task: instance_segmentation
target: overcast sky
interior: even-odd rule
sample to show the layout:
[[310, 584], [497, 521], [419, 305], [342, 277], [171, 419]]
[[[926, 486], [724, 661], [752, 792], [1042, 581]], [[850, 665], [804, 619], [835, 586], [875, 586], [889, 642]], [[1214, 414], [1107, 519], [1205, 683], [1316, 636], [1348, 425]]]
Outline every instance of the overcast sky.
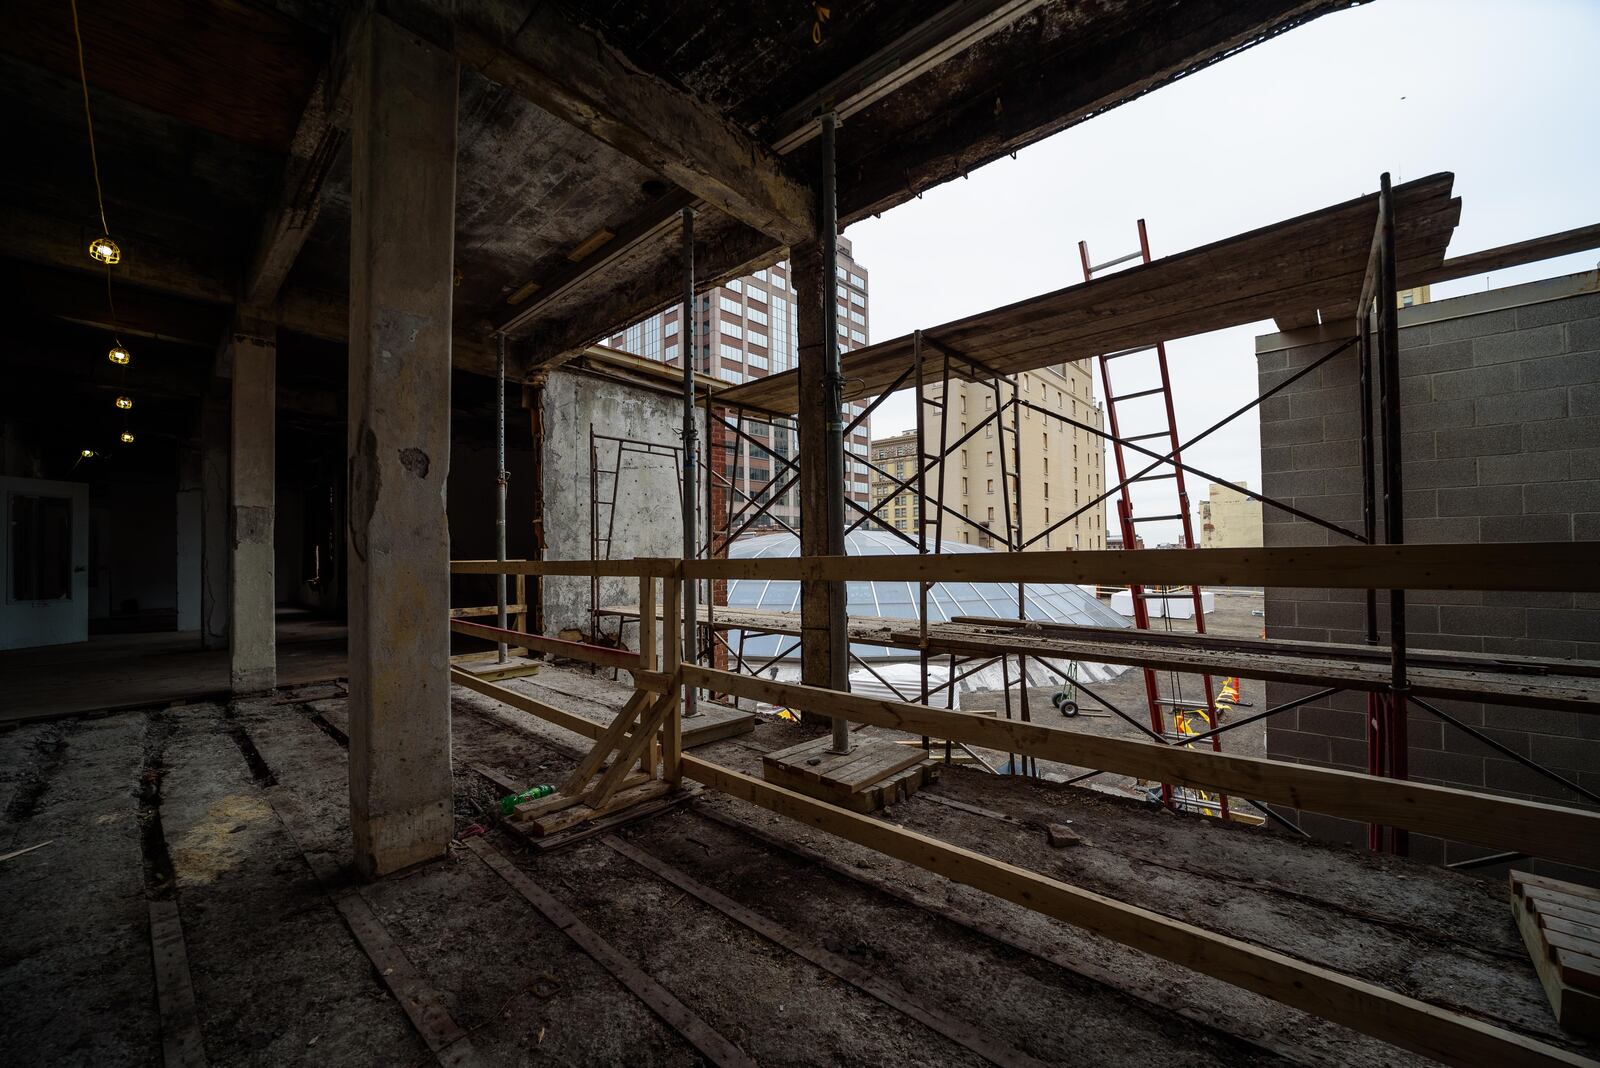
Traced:
[[[1447, 255], [1454, 256], [1600, 221], [1600, 120], [1596, 114], [1594, 71], [1600, 52], [1600, 2], [1593, 0], [1378, 0], [1360, 8], [1331, 14], [1069, 130], [848, 230], [857, 260], [871, 270], [871, 340], [880, 341], [1082, 281], [1076, 242], [1085, 239], [1096, 262], [1137, 248], [1135, 219], [1146, 218], [1154, 257], [1171, 254], [1373, 191], [1384, 169], [1400, 181], [1451, 170], [1464, 212]], [[1191, 436], [1256, 395], [1254, 336], [1276, 329], [1265, 322], [1168, 344], [1181, 437]], [[1259, 488], [1259, 426], [1252, 413], [1185, 455], [1194, 465]], [[1588, 253], [1489, 275], [1493, 287], [1592, 268], [1598, 255]], [[883, 437], [914, 425], [909, 393], [891, 398], [873, 418], [873, 435]], [[1434, 299], [1486, 288], [1482, 276], [1434, 287]], [[1198, 502], [1206, 488], [1193, 479], [1190, 496]], [[1156, 542], [1177, 533], [1155, 524]]]

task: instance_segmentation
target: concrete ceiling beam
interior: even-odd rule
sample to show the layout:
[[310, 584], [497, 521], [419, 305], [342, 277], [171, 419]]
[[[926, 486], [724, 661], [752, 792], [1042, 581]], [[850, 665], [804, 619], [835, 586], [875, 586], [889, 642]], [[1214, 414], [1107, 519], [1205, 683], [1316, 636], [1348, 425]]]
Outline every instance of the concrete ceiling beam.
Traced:
[[634, 159], [710, 205], [787, 244], [803, 241], [815, 230], [814, 194], [803, 176], [793, 172], [776, 151], [758, 141], [718, 111], [680, 87], [643, 70], [599, 36], [568, 21], [550, 6], [539, 6], [509, 40], [500, 42], [463, 24], [456, 26], [454, 48], [460, 61], [559, 118]]

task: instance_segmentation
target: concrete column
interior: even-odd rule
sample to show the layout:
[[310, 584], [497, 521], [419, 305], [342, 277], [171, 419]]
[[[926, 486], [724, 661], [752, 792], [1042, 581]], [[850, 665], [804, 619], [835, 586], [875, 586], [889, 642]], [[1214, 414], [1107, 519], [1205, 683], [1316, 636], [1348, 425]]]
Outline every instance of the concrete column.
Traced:
[[184, 446], [179, 449], [176, 503], [176, 549], [175, 553], [176, 631], [202, 631], [203, 539], [204, 510], [203, 503], [202, 454], [199, 448]]
[[374, 15], [355, 37], [356, 86], [352, 114], [352, 211], [349, 382], [349, 658], [350, 794], [356, 865], [370, 878], [445, 854], [452, 830], [451, 736], [448, 667], [449, 545], [445, 506], [450, 440], [451, 326], [458, 68], [452, 57], [382, 16]]
[[201, 564], [201, 645], [207, 649], [222, 649], [228, 646], [232, 554], [229, 536], [229, 451], [230, 427], [229, 380], [214, 380], [202, 407], [201, 420], [202, 559]]
[[[799, 492], [801, 553], [805, 556], [828, 555], [830, 542], [826, 441], [828, 416], [823, 403], [827, 332], [823, 301], [834, 299], [833, 278], [823, 279], [821, 244], [795, 247], [791, 254], [791, 275], [797, 294], [798, 365], [800, 406], [798, 417]], [[833, 668], [830, 641], [830, 586], [824, 581], [803, 581], [801, 596], [801, 651], [802, 683], [826, 688], [833, 685]]]
[[236, 693], [261, 691], [276, 686], [274, 511], [275, 499], [276, 329], [258, 321], [240, 320], [231, 336], [232, 402], [230, 462], [231, 584], [229, 640], [231, 689]]

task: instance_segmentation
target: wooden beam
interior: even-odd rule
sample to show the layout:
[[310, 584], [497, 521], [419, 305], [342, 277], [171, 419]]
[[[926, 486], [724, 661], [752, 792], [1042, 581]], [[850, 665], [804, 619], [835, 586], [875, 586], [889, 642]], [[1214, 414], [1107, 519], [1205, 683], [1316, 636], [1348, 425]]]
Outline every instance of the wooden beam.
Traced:
[[597, 810], [603, 809], [620, 787], [636, 762], [644, 761], [643, 773], [653, 780], [655, 773], [654, 745], [659, 730], [670, 713], [676, 692], [659, 695], [654, 702], [640, 712], [638, 725], [625, 742], [619, 742], [616, 756], [599, 780], [584, 798], [584, 803]]
[[521, 645], [548, 654], [568, 657], [605, 667], [611, 667], [638, 673], [640, 666], [638, 655], [625, 650], [554, 638], [480, 624], [460, 619], [451, 619], [450, 624], [452, 631], [467, 636], [495, 642], [505, 641], [508, 645]]
[[992, 895], [1425, 1056], [1456, 1065], [1593, 1065], [1587, 1058], [1304, 961], [1067, 884], [1044, 875], [863, 815], [850, 812], [687, 754], [682, 759], [685, 775], [719, 791]]
[[810, 187], [770, 149], [756, 141], [720, 112], [676, 86], [643, 70], [600, 37], [573, 24], [548, 5], [537, 6], [510, 41], [502, 43], [463, 25], [456, 28], [455, 49], [461, 61], [563, 120], [643, 164], [710, 205], [788, 244], [804, 240], [815, 232], [814, 198]]
[[271, 210], [266, 215], [240, 290], [241, 305], [260, 309], [273, 303], [314, 226], [330, 176], [347, 147], [351, 95], [354, 81], [350, 76], [348, 44], [355, 20], [347, 20], [331, 57], [318, 78], [289, 145], [289, 154]]
[[[843, 116], [854, 114], [1007, 27], [1040, 6], [1041, 0], [963, 0], [949, 5], [850, 69], [771, 124], [774, 150], [785, 155], [814, 139], [820, 130], [816, 120], [824, 106], [831, 105]], [[532, 320], [540, 306], [563, 297], [642, 246], [660, 242], [677, 232], [681, 210], [696, 205], [696, 197], [681, 189], [670, 190], [616, 230], [614, 238], [577, 264], [562, 264], [546, 276], [529, 283], [535, 289], [496, 319], [497, 328], [513, 332]], [[774, 259], [780, 251], [762, 241], [736, 249], [730, 246], [707, 277], [717, 276], [748, 258], [761, 258], [769, 248]], [[612, 316], [610, 321], [625, 321], [644, 313], [640, 306]], [[557, 349], [561, 352], [590, 339], [567, 335]], [[696, 263], [717, 262], [696, 252]], [[601, 316], [583, 316], [592, 321], [601, 321]]]
[[685, 684], [785, 706], [903, 731], [1162, 782], [1215, 790], [1370, 823], [1404, 827], [1421, 833], [1539, 855], [1587, 866], [1600, 866], [1600, 813], [1350, 772], [1085, 733], [902, 702], [881, 700], [684, 664], [682, 671]]
[[843, 120], [875, 103], [1005, 28], [1042, 5], [1043, 0], [960, 0], [941, 9], [788, 110], [770, 125], [781, 135], [773, 139], [775, 148], [786, 154], [817, 137], [820, 131], [817, 118], [830, 108]]
[[1400, 277], [1400, 284], [1405, 288], [1428, 285], [1600, 248], [1600, 223], [1447, 259], [1436, 269]]
[[639, 714], [649, 703], [650, 695], [643, 690], [635, 690], [623, 707], [604, 730], [593, 747], [585, 754], [557, 792], [569, 796], [581, 796], [588, 784], [589, 780], [607, 760], [612, 752], [620, 746], [625, 738], [636, 738], [639, 734], [629, 732]]
[[1439, 589], [1580, 592], [1600, 592], [1599, 542], [1545, 542], [1527, 544], [1352, 546], [1228, 549], [1163, 549], [1005, 553], [931, 554], [921, 556], [809, 557], [688, 560], [681, 565], [685, 579], [726, 579], [943, 581], [1231, 586], [1280, 586], [1349, 589]]
[[540, 701], [490, 681], [480, 679], [453, 666], [450, 673], [452, 682], [497, 700], [575, 733], [596, 740], [607, 730], [606, 726]]
[[451, 572], [455, 574], [514, 574], [552, 576], [602, 577], [634, 577], [645, 575], [660, 577], [677, 577], [680, 573], [679, 561], [672, 558], [643, 557], [621, 560], [581, 560], [577, 561], [543, 560], [455, 560], [451, 562]]
[[[923, 120], [895, 138], [860, 137], [841, 142], [840, 175], [856, 176], [840, 185], [840, 227], [893, 207], [933, 187], [1151, 91], [1342, 5], [1324, 0], [1193, 0], [1170, 8], [1161, 18], [1123, 18], [1084, 25], [1082, 5], [1049, 5], [1047, 31], [1009, 53], [1015, 60], [984, 80], [949, 79], [957, 91], [940, 93], [938, 85], [924, 102]], [[868, 109], [856, 120], [859, 129], [874, 121], [876, 109]], [[978, 48], [975, 60], [991, 58]]]

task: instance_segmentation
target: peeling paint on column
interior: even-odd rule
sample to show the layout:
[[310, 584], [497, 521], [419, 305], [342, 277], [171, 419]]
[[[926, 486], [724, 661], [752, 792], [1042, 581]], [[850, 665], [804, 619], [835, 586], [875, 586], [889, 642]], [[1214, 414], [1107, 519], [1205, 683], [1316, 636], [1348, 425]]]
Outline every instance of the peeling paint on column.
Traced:
[[357, 436], [359, 443], [357, 452], [349, 459], [349, 504], [347, 511], [351, 549], [360, 560], [367, 559], [368, 531], [381, 491], [382, 473], [378, 458], [378, 444], [376, 436], [371, 427], [363, 423]]

